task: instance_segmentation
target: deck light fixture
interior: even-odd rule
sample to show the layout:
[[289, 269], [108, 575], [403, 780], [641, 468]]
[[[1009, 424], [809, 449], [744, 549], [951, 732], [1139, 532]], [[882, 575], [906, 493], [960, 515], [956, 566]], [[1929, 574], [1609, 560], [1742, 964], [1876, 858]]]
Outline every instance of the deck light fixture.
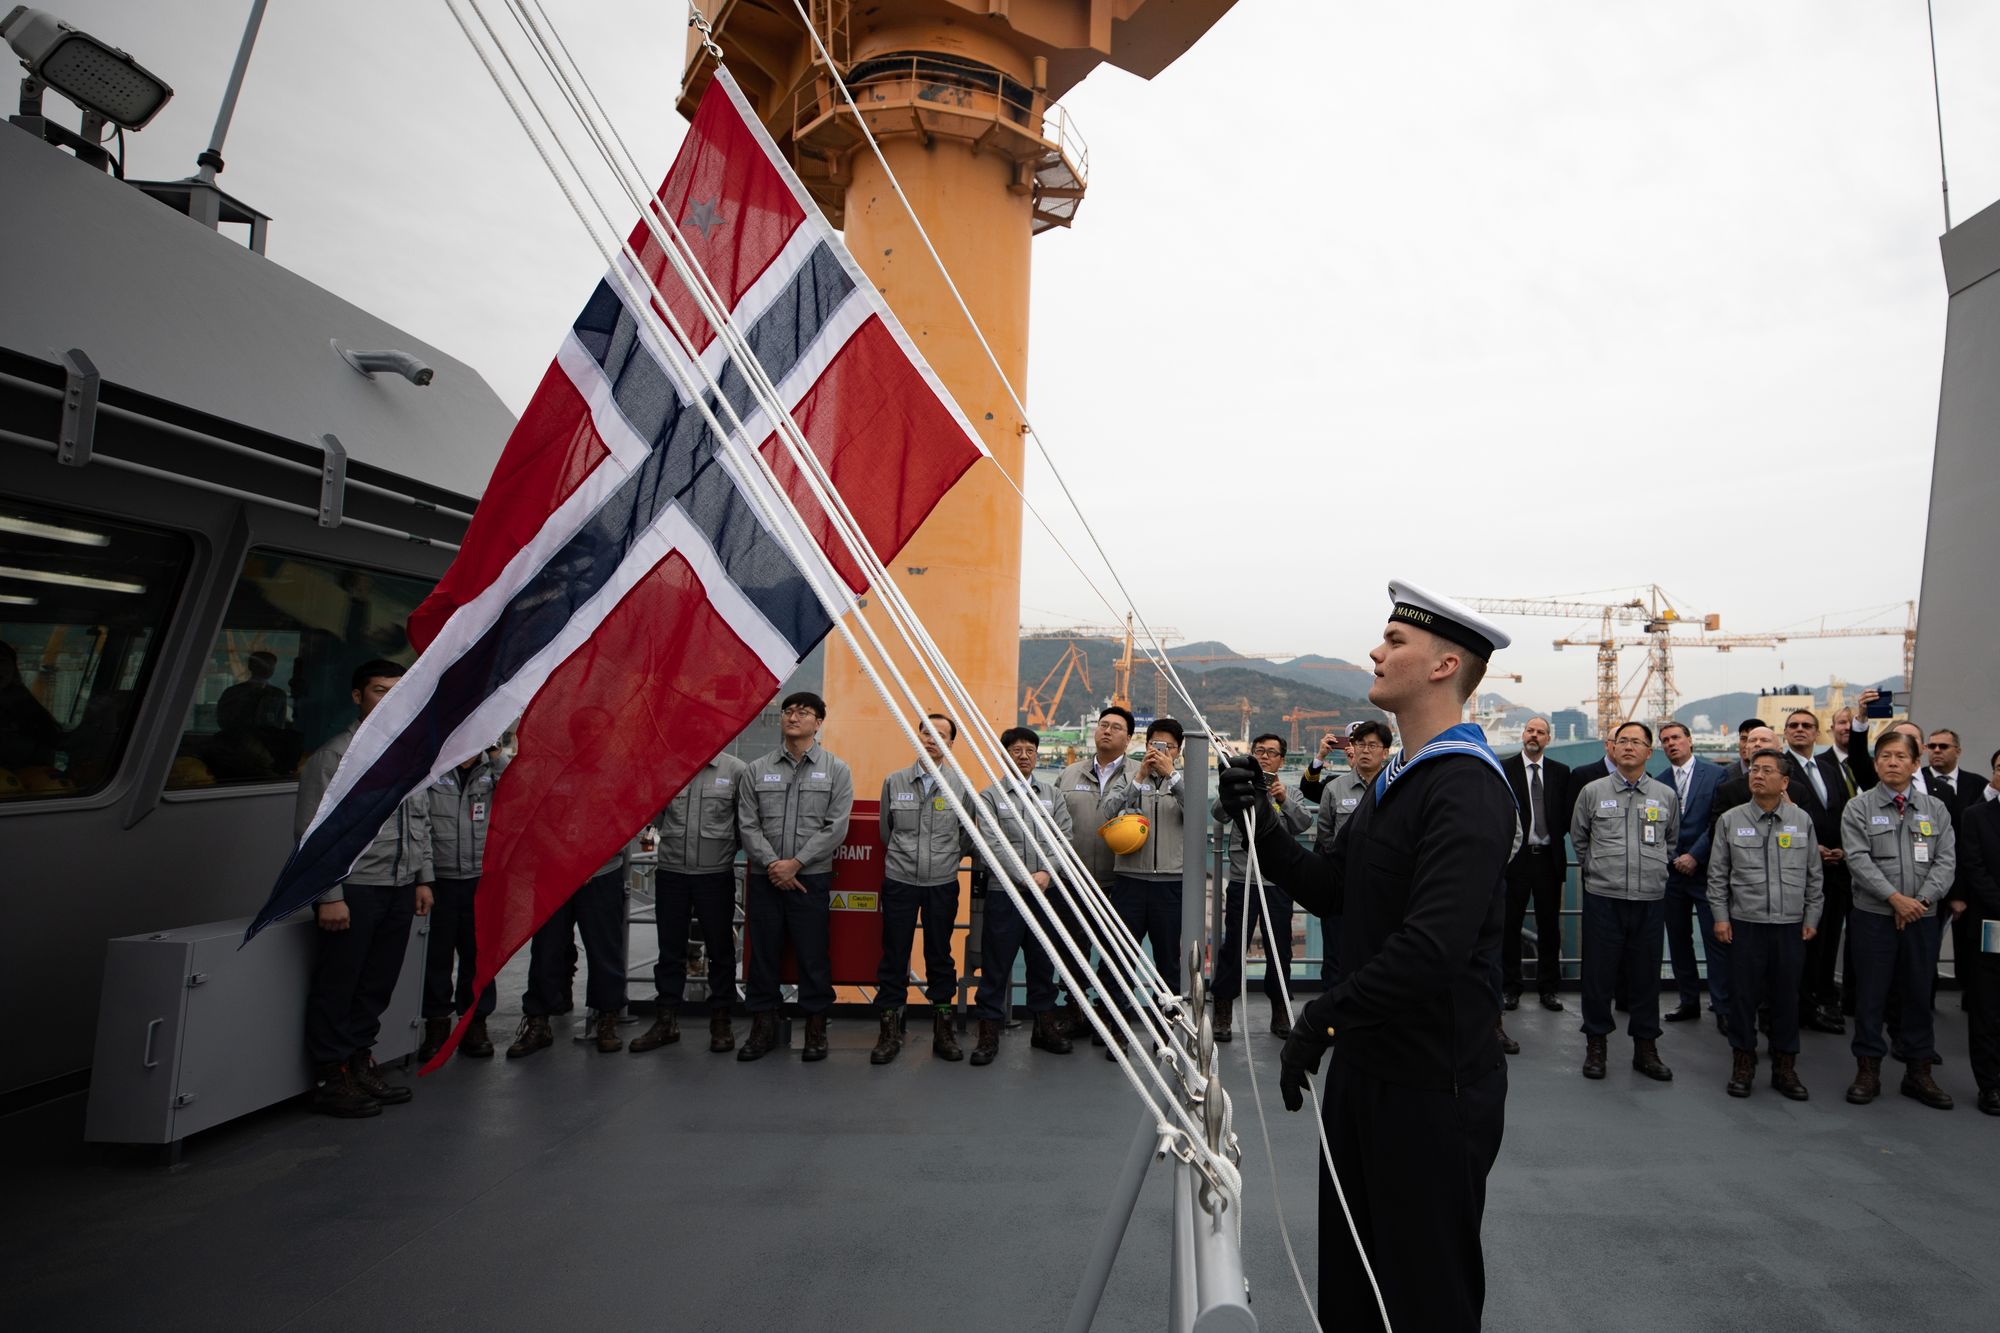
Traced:
[[94, 112], [112, 124], [128, 130], [141, 130], [174, 95], [170, 86], [138, 64], [130, 55], [62, 22], [45, 11], [18, 4], [0, 22], [0, 33], [19, 57], [30, 79], [47, 85], [87, 111]]

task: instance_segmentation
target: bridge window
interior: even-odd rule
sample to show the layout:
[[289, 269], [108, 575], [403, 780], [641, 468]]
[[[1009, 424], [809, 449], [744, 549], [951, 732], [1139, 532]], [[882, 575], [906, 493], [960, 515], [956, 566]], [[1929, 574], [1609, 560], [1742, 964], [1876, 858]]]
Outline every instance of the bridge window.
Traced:
[[186, 538], [0, 495], [0, 804], [86, 795], [109, 783], [129, 741], [138, 705], [192, 555]]
[[170, 791], [294, 781], [302, 760], [356, 719], [349, 683], [353, 668], [378, 657], [409, 664], [416, 657], [405, 630], [409, 615], [434, 586], [431, 580], [358, 568], [261, 548], [249, 554], [197, 688], [167, 785]]

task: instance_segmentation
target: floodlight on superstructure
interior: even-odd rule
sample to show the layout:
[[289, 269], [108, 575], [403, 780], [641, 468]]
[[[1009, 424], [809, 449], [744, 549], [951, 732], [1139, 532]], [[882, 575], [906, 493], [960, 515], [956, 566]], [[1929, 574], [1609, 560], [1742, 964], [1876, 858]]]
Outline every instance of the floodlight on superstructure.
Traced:
[[45, 11], [21, 5], [12, 9], [0, 23], [0, 34], [19, 57], [30, 79], [55, 90], [78, 106], [125, 130], [141, 130], [173, 96], [172, 88], [123, 51], [65, 23]]

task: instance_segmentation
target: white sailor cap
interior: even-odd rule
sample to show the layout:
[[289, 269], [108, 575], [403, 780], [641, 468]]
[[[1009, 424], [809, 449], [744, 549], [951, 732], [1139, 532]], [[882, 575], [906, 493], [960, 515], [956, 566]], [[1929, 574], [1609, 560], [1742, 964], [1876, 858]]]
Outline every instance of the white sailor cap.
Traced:
[[1467, 649], [1483, 660], [1489, 659], [1494, 652], [1510, 645], [1511, 636], [1467, 607], [1449, 598], [1429, 592], [1408, 581], [1391, 581], [1387, 588], [1393, 604], [1390, 618], [1414, 625]]

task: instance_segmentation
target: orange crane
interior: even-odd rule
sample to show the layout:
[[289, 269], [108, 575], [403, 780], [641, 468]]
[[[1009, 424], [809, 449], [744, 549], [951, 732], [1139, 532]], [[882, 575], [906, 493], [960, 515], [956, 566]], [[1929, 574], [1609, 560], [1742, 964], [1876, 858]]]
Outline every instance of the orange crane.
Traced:
[[1912, 686], [1917, 627], [1916, 602], [1906, 601], [1906, 619], [1902, 626], [1887, 625], [1801, 630], [1782, 630], [1698, 639], [1687, 641], [1695, 646], [1709, 646], [1726, 652], [1732, 647], [1773, 647], [1788, 641], [1881, 636], [1900, 636], [1902, 640], [1903, 690], [1908, 691]]
[[1281, 721], [1290, 724], [1290, 748], [1296, 752], [1301, 746], [1300, 722], [1319, 719], [1329, 719], [1342, 717], [1342, 710], [1309, 710], [1296, 707], [1282, 715]]
[[[1029, 727], [1039, 729], [1056, 724], [1063, 695], [1072, 677], [1078, 677], [1085, 692], [1091, 689], [1086, 655], [1077, 643], [1072, 642], [1038, 685], [1027, 690], [1021, 707]], [[1059, 671], [1062, 675], [1051, 694], [1049, 687]]]
[[[1123, 626], [1051, 626], [1023, 627], [1020, 632], [1021, 639], [1096, 639], [1123, 640], [1123, 653], [1113, 664], [1114, 677], [1111, 703], [1131, 709], [1131, 688], [1133, 667], [1139, 659], [1135, 657], [1135, 617], [1128, 613]], [[1153, 635], [1161, 645], [1181, 637], [1178, 630], [1165, 627], [1153, 627]], [[1164, 684], [1156, 692], [1156, 699], [1164, 696]]]

